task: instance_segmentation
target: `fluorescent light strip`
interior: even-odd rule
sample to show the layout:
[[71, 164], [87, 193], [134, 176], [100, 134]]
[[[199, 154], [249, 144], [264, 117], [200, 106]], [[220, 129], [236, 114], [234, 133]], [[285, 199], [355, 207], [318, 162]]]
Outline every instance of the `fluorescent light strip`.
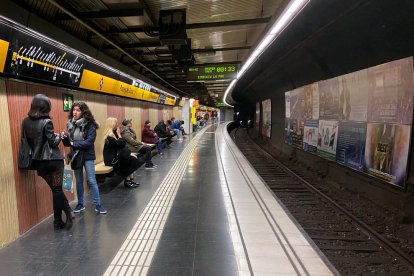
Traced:
[[223, 99], [223, 101], [227, 106], [234, 107], [225, 100], [234, 87], [238, 79], [240, 79], [251, 66], [258, 58], [267, 48], [271, 44], [275, 41], [280, 34], [292, 21], [296, 16], [311, 0], [292, 0], [277, 20], [270, 29], [270, 30], [261, 41], [243, 65], [237, 75], [237, 78], [233, 80], [226, 90]]

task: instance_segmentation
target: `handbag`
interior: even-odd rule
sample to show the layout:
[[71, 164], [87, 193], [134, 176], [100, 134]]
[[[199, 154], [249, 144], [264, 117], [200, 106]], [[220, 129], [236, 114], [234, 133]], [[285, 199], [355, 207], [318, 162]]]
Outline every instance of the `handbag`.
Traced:
[[18, 166], [20, 169], [29, 170], [34, 170], [33, 166], [32, 157], [33, 152], [27, 140], [25, 130], [23, 130], [21, 141], [19, 148], [18, 159]]
[[64, 171], [63, 177], [63, 181], [62, 186], [63, 190], [71, 192], [73, 192], [73, 171], [69, 166], [65, 166]]
[[75, 170], [82, 169], [82, 168], [84, 164], [83, 152], [78, 150], [77, 150], [72, 157], [70, 162], [72, 170]]

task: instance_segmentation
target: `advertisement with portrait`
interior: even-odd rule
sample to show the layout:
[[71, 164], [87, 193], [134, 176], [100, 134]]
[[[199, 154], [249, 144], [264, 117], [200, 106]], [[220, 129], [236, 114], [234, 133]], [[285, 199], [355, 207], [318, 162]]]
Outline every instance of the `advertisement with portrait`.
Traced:
[[284, 137], [285, 144], [286, 143], [292, 146], [293, 140], [293, 138], [292, 138], [294, 130], [293, 129], [293, 123], [294, 119], [286, 118], [285, 119]]
[[255, 128], [257, 131], [261, 131], [259, 130], [260, 126], [260, 102], [257, 102], [256, 105], [255, 120]]
[[302, 119], [291, 119], [292, 131], [292, 146], [302, 149], [303, 149], [303, 145], [304, 125], [304, 120]]
[[340, 81], [339, 119], [342, 121], [346, 121], [367, 122], [368, 96], [368, 83], [367, 70], [362, 70], [357, 72], [352, 73], [339, 77]]
[[304, 125], [303, 147], [304, 150], [316, 154], [317, 152], [318, 135], [319, 121], [317, 120], [305, 120]]
[[319, 119], [319, 98], [318, 83], [314, 83], [309, 85], [304, 86], [305, 101], [305, 105], [304, 118], [307, 119], [315, 119], [315, 120]]
[[367, 129], [365, 152], [365, 168], [366, 172], [398, 186], [403, 186], [407, 175], [407, 164], [409, 149], [411, 126], [407, 125], [386, 124], [380, 123], [369, 123]]
[[413, 96], [413, 62], [412, 57], [398, 60], [373, 67], [367, 69], [368, 75], [368, 122], [376, 122], [391, 123], [408, 124], [412, 124]]
[[285, 92], [285, 118], [290, 118], [290, 92]]
[[339, 163], [351, 168], [361, 171], [363, 171], [364, 167], [364, 158], [367, 127], [367, 123], [349, 122], [339, 122], [339, 133], [337, 146], [336, 153], [336, 161]]
[[267, 137], [270, 138], [271, 138], [271, 128], [272, 124], [271, 117], [271, 99], [267, 99], [267, 100], [262, 101], [262, 107], [263, 111], [262, 116], [263, 114], [262, 123], [262, 134]]
[[321, 156], [330, 160], [336, 160], [336, 151], [338, 135], [338, 121], [328, 120], [319, 120], [319, 125], [317, 145], [317, 154]]
[[322, 81], [318, 83], [319, 89], [319, 118], [325, 120], [338, 120], [339, 116], [339, 87], [339, 78], [334, 78], [328, 80]]
[[305, 114], [305, 99], [304, 88], [302, 87], [294, 90], [290, 91], [290, 118], [293, 119], [303, 119]]

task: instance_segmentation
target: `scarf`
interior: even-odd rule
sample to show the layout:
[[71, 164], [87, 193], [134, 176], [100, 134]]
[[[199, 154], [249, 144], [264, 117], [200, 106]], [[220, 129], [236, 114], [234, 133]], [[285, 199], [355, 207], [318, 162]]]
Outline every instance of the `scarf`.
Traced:
[[69, 120], [67, 125], [68, 131], [69, 135], [70, 133], [70, 138], [74, 141], [80, 141], [84, 140], [85, 135], [84, 131], [86, 126], [88, 123], [84, 118], [81, 118], [75, 121], [73, 119]]

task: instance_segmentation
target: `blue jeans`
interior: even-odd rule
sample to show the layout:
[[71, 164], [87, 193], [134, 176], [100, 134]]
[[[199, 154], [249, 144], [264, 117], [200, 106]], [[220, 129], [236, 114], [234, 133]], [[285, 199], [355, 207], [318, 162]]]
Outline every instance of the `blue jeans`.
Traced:
[[162, 151], [162, 142], [159, 138], [156, 143], [156, 145], [158, 153], [161, 153]]
[[180, 129], [173, 129], [173, 130], [176, 134], [177, 135], [177, 139], [180, 139], [181, 137], [181, 133]]
[[[95, 170], [94, 160], [85, 160], [84, 166], [86, 172], [87, 178], [95, 205], [100, 205], [100, 198], [99, 191], [96, 179]], [[84, 170], [80, 169], [74, 171], [75, 176], [76, 180], [76, 187], [78, 199], [78, 204], [80, 204], [84, 205], [84, 196], [83, 175], [83, 171]]]

